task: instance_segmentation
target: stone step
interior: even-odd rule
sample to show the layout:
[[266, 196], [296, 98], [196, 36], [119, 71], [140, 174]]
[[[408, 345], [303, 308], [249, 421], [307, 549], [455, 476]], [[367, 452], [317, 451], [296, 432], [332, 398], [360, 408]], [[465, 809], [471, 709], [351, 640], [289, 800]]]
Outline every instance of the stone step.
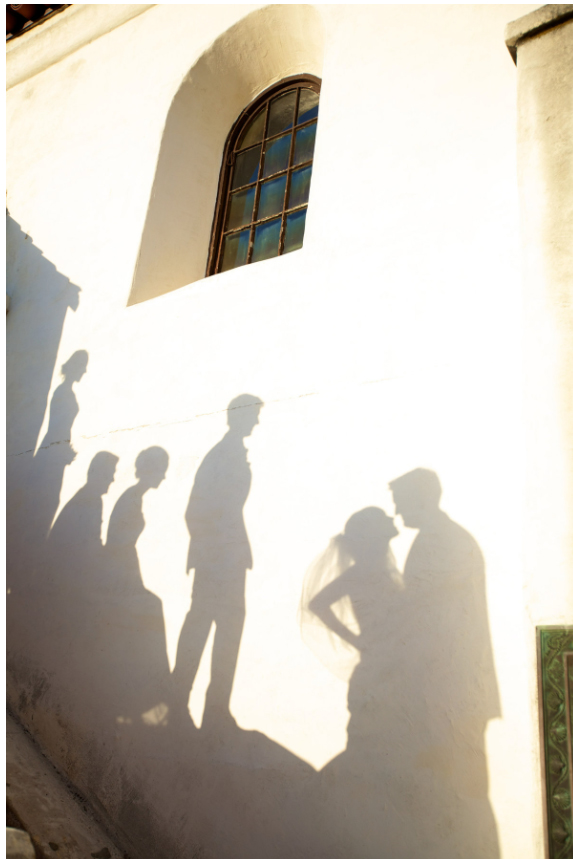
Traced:
[[[38, 857], [42, 859], [128, 859], [125, 853], [118, 848], [100, 826], [86, 805], [78, 799], [28, 734], [11, 715], [7, 713], [6, 721], [7, 743], [7, 786], [6, 790], [9, 823], [16, 819], [25, 832], [18, 836], [19, 829], [12, 828], [10, 837], [15, 845], [24, 844], [26, 832], [30, 835]], [[22, 859], [28, 859], [35, 855], [22, 853]], [[20, 859], [20, 854], [15, 853], [11, 859]]]
[[31, 839], [28, 833], [19, 829], [11, 827], [6, 827], [6, 859], [36, 859], [36, 852]]

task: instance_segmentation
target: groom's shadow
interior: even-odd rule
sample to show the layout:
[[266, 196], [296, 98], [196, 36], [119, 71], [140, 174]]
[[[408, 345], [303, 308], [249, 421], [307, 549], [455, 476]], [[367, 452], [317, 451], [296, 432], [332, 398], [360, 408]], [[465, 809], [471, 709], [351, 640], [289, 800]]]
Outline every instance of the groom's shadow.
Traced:
[[[401, 577], [392, 566], [388, 548], [396, 529], [384, 513], [374, 507], [350, 517], [343, 536], [347, 563], [339, 576], [313, 595], [308, 607], [338, 639], [345, 636], [328, 611], [345, 597], [350, 601], [360, 632], [353, 642], [360, 658], [350, 678], [348, 692], [348, 747], [319, 772], [260, 732], [244, 730], [228, 719], [198, 730], [190, 723], [158, 726], [133, 725], [141, 756], [153, 761], [155, 800], [163, 818], [172, 818], [173, 782], [181, 786], [177, 805], [189, 810], [178, 822], [179, 844], [186, 840], [224, 858], [271, 855], [276, 859], [296, 855], [335, 859], [356, 855], [363, 859], [409, 859], [422, 854], [430, 859], [499, 857], [496, 827], [489, 799], [484, 735], [488, 720], [499, 714], [485, 597], [483, 559], [475, 539], [439, 509], [440, 484], [435, 473], [418, 470], [392, 483], [397, 510], [406, 526], [418, 529]], [[144, 844], [148, 824], [142, 814], [140, 829]], [[133, 802], [125, 807], [126, 820], [133, 820]]]
[[[229, 404], [226, 435], [207, 453], [195, 475], [185, 518], [191, 539], [187, 568], [194, 570], [191, 606], [179, 638], [174, 672], [169, 676], [161, 602], [144, 587], [135, 544], [144, 527], [142, 500], [145, 492], [163, 481], [167, 454], [156, 448], [139, 455], [136, 465], [138, 482], [123, 493], [111, 513], [98, 592], [101, 604], [91, 625], [89, 651], [98, 655], [90, 664], [102, 699], [97, 703], [107, 737], [115, 750], [109, 770], [97, 778], [108, 778], [111, 771], [121, 780], [126, 764], [130, 771], [129, 799], [114, 812], [120, 829], [136, 833], [138, 853], [153, 854], [154, 818], [173, 821], [169, 831], [194, 854], [194, 844], [219, 857], [264, 856], [287, 859], [294, 855], [315, 855], [316, 825], [310, 810], [317, 773], [311, 766], [261, 732], [239, 728], [231, 714], [231, 697], [244, 621], [247, 571], [252, 567], [251, 548], [242, 512], [251, 486], [251, 472], [244, 440], [257, 424], [262, 403], [255, 396], [241, 395]], [[215, 633], [210, 665], [210, 685], [206, 695], [202, 720], [195, 725], [188, 712], [189, 698], [212, 625]], [[146, 774], [138, 796], [133, 760], [145, 762]], [[158, 855], [177, 854], [181, 847], [170, 848], [165, 840]]]
[[370, 610], [378, 616], [361, 648], [361, 659], [350, 680], [348, 698], [349, 717], [347, 749], [321, 772], [323, 785], [340, 785], [328, 807], [330, 818], [325, 828], [338, 833], [337, 841], [349, 851], [368, 859], [381, 856], [404, 859], [419, 855], [436, 858], [499, 856], [497, 829], [489, 800], [485, 738], [488, 720], [500, 715], [486, 604], [483, 556], [475, 539], [439, 508], [441, 489], [436, 473], [420, 468], [390, 483], [397, 510], [406, 526], [419, 529], [405, 564], [401, 588], [378, 601], [376, 587], [371, 590]]

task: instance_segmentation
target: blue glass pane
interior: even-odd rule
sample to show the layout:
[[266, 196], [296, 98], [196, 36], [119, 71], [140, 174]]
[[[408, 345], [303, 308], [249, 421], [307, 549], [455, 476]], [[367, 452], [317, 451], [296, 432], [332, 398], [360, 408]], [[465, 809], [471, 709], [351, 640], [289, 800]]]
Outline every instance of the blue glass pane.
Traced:
[[291, 185], [289, 195], [288, 209], [308, 202], [310, 185], [310, 181], [312, 170], [312, 164], [299, 170], [293, 171], [291, 178]]
[[248, 229], [225, 237], [223, 244], [222, 257], [222, 262], [220, 267], [220, 271], [226, 271], [244, 265], [247, 260], [250, 230]]
[[271, 175], [287, 168], [288, 164], [291, 139], [291, 133], [278, 138], [266, 144], [265, 149], [265, 157], [264, 161], [263, 178]]
[[318, 112], [319, 94], [309, 89], [301, 89], [297, 122], [298, 124], [303, 123], [318, 116]]
[[294, 118], [294, 110], [296, 99], [296, 91], [294, 90], [272, 100], [270, 104], [270, 111], [269, 124], [266, 137], [270, 137], [292, 127]]
[[241, 187], [257, 180], [261, 147], [260, 145], [237, 155], [233, 174], [232, 189]]
[[260, 225], [256, 227], [252, 262], [264, 260], [278, 255], [281, 223], [281, 219], [279, 218], [274, 220]]
[[306, 209], [291, 214], [287, 216], [286, 223], [285, 239], [283, 253], [287, 253], [302, 248], [305, 225]]
[[231, 195], [229, 205], [225, 230], [232, 229], [251, 223], [255, 194], [255, 186], [246, 190], [237, 192]]
[[243, 132], [237, 148], [241, 149], [262, 141], [264, 129], [264, 124], [266, 112], [264, 107], [254, 118]]
[[299, 130], [296, 134], [294, 157], [293, 164], [298, 164], [303, 163], [312, 159], [314, 150], [316, 131], [316, 123], [304, 128]]
[[283, 208], [286, 184], [286, 174], [262, 184], [261, 188], [257, 219], [261, 219], [276, 214], [281, 213]]

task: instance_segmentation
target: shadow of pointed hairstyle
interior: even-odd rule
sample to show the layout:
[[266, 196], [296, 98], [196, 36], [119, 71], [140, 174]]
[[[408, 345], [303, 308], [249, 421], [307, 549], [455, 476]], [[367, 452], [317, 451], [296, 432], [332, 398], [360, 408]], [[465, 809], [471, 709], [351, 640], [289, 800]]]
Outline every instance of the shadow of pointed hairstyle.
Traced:
[[62, 364], [61, 369], [61, 374], [66, 378], [71, 376], [74, 380], [80, 377], [86, 372], [89, 358], [87, 351], [82, 349], [75, 352], [69, 357], [67, 361]]

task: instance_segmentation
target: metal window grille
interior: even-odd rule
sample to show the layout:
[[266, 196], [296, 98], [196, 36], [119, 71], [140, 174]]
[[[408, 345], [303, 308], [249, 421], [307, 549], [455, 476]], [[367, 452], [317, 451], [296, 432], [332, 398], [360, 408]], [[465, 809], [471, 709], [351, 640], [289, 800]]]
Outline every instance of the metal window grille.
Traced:
[[284, 254], [302, 247], [312, 168], [321, 81], [312, 76], [297, 76], [285, 80], [266, 91], [245, 109], [232, 128], [226, 143], [220, 180], [207, 271], [208, 275]]

